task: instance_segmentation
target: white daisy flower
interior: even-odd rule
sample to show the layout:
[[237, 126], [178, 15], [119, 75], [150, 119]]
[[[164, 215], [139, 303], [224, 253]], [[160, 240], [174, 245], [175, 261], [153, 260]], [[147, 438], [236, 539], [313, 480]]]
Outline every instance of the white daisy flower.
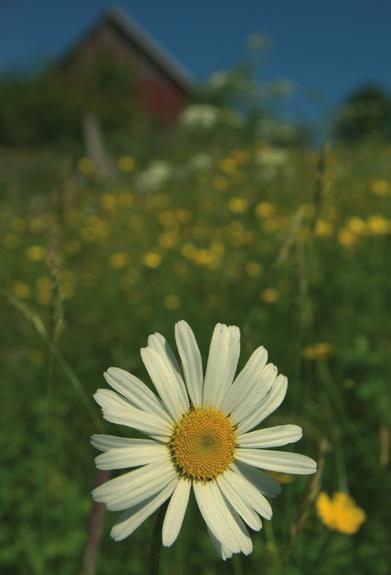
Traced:
[[257, 348], [239, 374], [235, 377], [240, 351], [240, 332], [238, 327], [217, 324], [214, 330], [204, 377], [201, 355], [192, 330], [184, 320], [175, 325], [176, 342], [183, 369], [183, 375], [172, 350], [162, 335], [150, 335], [147, 347], [141, 350], [141, 356], [158, 396], [136, 377], [119, 368], [109, 368], [104, 377], [113, 390], [101, 389], [94, 396], [106, 420], [136, 429], [148, 435], [149, 439], [124, 438], [107, 435], [92, 435], [92, 445], [102, 452], [96, 459], [97, 468], [105, 470], [137, 468], [108, 481], [92, 491], [95, 501], [105, 503], [108, 509], [123, 512], [118, 523], [112, 528], [111, 535], [117, 542], [128, 536], [169, 498], [162, 530], [162, 541], [165, 546], [171, 546], [179, 534], [192, 488], [214, 545], [225, 560], [235, 553], [251, 554], [252, 544], [246, 525], [257, 532], [262, 526], [262, 518], [270, 519], [273, 511], [266, 497], [273, 497], [281, 492], [280, 485], [262, 470], [296, 474], [312, 474], [316, 469], [315, 461], [303, 455], [270, 449], [300, 440], [303, 430], [296, 425], [284, 425], [250, 431], [276, 410], [283, 400], [287, 389], [287, 377], [277, 374], [277, 368], [267, 361], [267, 351], [262, 347]]

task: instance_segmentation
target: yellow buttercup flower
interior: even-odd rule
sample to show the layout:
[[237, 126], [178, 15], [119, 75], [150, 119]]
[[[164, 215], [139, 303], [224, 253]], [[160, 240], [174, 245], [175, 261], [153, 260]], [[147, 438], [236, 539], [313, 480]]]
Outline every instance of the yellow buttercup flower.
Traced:
[[232, 157], [228, 157], [223, 159], [220, 163], [220, 169], [225, 173], [229, 175], [230, 175], [236, 172], [237, 168], [237, 166], [236, 162]]
[[29, 285], [24, 282], [20, 281], [18, 281], [14, 283], [13, 288], [13, 292], [16, 297], [20, 299], [27, 299], [30, 295], [30, 289]]
[[94, 165], [91, 159], [86, 157], [82, 157], [78, 162], [77, 166], [79, 171], [84, 174], [86, 175], [90, 175], [94, 173]]
[[101, 199], [101, 204], [104, 210], [108, 211], [112, 211], [115, 210], [116, 206], [116, 197], [112, 194], [104, 194]]
[[272, 288], [267, 288], [263, 290], [262, 290], [260, 294], [261, 300], [265, 302], [265, 303], [272, 304], [276, 303], [279, 299], [279, 293], [276, 289]]
[[123, 156], [119, 158], [118, 162], [118, 166], [119, 170], [125, 173], [129, 173], [133, 172], [136, 166], [136, 164], [134, 158], [130, 156]]
[[358, 506], [350, 496], [342, 492], [336, 492], [331, 498], [326, 492], [321, 492], [316, 499], [316, 506], [317, 512], [321, 520], [328, 528], [348, 535], [352, 535], [356, 533], [366, 519], [366, 514], [364, 510]]
[[295, 479], [294, 475], [279, 472], [273, 471], [269, 471], [268, 474], [269, 475], [274, 479], [281, 485], [292, 483]]
[[355, 246], [357, 244], [358, 240], [358, 236], [354, 234], [350, 231], [347, 229], [341, 229], [338, 235], [338, 240], [341, 245], [345, 248], [351, 248]]
[[234, 197], [229, 199], [228, 204], [228, 209], [233, 213], [237, 214], [241, 214], [246, 212], [248, 207], [248, 201], [244, 198], [238, 197]]
[[275, 210], [275, 206], [272, 203], [268, 202], [262, 202], [258, 203], [255, 210], [256, 214], [259, 218], [265, 218], [269, 217], [274, 214]]
[[40, 261], [44, 259], [46, 254], [46, 251], [44, 247], [39, 245], [32, 245], [27, 248], [26, 253], [26, 257], [31, 261]]
[[323, 361], [329, 357], [331, 353], [332, 349], [330, 344], [324, 342], [320, 342], [306, 347], [303, 351], [303, 357], [307, 359]]
[[364, 235], [367, 231], [367, 225], [365, 221], [361, 218], [357, 217], [353, 217], [348, 220], [347, 225], [348, 230], [354, 234], [360, 235]]
[[387, 219], [380, 215], [374, 215], [369, 217], [367, 222], [368, 228], [368, 233], [375, 235], [385, 235], [391, 231], [391, 223]]
[[111, 255], [110, 260], [110, 265], [115, 269], [120, 269], [126, 267], [126, 266], [129, 262], [129, 255], [125, 252], [116, 252]]
[[153, 269], [159, 267], [161, 262], [161, 257], [158, 253], [150, 251], [143, 255], [143, 262], [146, 267]]
[[259, 263], [255, 261], [247, 261], [245, 265], [245, 269], [246, 273], [249, 277], [254, 278], [259, 277], [262, 273], [262, 265]]
[[216, 176], [213, 181], [213, 186], [216, 190], [221, 191], [225, 190], [228, 186], [228, 182], [226, 178], [222, 176]]
[[17, 234], [9, 233], [4, 236], [3, 241], [4, 246], [8, 249], [16, 249], [20, 244], [20, 238]]
[[389, 184], [387, 181], [379, 179], [375, 179], [377, 180], [373, 180], [370, 184], [370, 188], [372, 192], [376, 195], [381, 197], [386, 196], [389, 190]]
[[12, 230], [19, 233], [23, 232], [26, 228], [26, 223], [24, 219], [20, 217], [16, 217], [18, 218], [14, 218], [11, 222], [11, 226]]
[[333, 233], [333, 227], [331, 223], [325, 220], [321, 219], [317, 221], [315, 229], [315, 234], [321, 237], [328, 237], [332, 235]]
[[47, 276], [42, 276], [36, 279], [36, 298], [39, 303], [43, 305], [50, 305], [52, 298], [52, 283], [51, 279]]
[[165, 307], [169, 310], [173, 311], [179, 308], [181, 304], [181, 300], [180, 300], [179, 296], [178, 296], [174, 294], [170, 294], [165, 297], [164, 302]]

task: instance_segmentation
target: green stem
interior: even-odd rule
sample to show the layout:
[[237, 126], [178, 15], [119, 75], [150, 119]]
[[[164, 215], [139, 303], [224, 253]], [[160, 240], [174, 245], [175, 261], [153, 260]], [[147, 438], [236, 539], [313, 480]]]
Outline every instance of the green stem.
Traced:
[[81, 382], [65, 358], [56, 344], [52, 339], [39, 315], [35, 313], [25, 304], [19, 301], [4, 290], [0, 288], [0, 292], [5, 296], [8, 301], [27, 321], [33, 325], [36, 331], [48, 346], [51, 355], [58, 363], [74, 389], [79, 396], [85, 408], [94, 424], [98, 427], [100, 432], [104, 429], [93, 408], [93, 404], [86, 393]]
[[156, 516], [152, 534], [152, 537], [150, 551], [150, 560], [149, 564], [148, 575], [158, 575], [160, 567], [160, 558], [162, 543], [162, 528], [167, 505], [167, 503], [161, 506]]

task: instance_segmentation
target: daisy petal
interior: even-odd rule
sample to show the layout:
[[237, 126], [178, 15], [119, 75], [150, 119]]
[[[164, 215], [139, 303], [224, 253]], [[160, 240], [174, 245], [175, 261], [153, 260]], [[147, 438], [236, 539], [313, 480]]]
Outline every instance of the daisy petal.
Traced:
[[184, 479], [180, 479], [170, 500], [166, 513], [162, 530], [162, 539], [163, 545], [169, 547], [175, 542], [181, 528], [188, 503], [191, 486], [191, 481]]
[[137, 409], [124, 399], [119, 396], [113, 391], [100, 389], [94, 395], [94, 399], [102, 408], [103, 417], [108, 421], [130, 427], [151, 435], [158, 439], [167, 439], [172, 432], [172, 426], [159, 416], [142, 411]]
[[148, 346], [153, 349], [158, 353], [165, 364], [167, 370], [171, 375], [171, 377], [175, 378], [178, 386], [178, 394], [185, 410], [188, 410], [190, 406], [185, 384], [182, 377], [180, 368], [174, 353], [165, 338], [161, 334], [156, 333], [148, 337]]
[[179, 420], [183, 414], [188, 410], [188, 405], [184, 399], [174, 369], [170, 367], [167, 358], [162, 357], [162, 355], [150, 347], [141, 349], [141, 356], [151, 379], [165, 406], [175, 421]]
[[129, 447], [133, 445], [142, 445], [140, 444], [149, 445], [154, 445], [155, 441], [148, 439], [140, 439], [120, 437], [110, 435], [102, 434], [95, 434], [91, 436], [91, 445], [100, 451], [105, 452], [112, 449], [116, 449], [125, 447]]
[[238, 460], [258, 468], [290, 474], [311, 474], [316, 471], [317, 463], [312, 459], [303, 455], [289, 452], [268, 450], [252, 449], [244, 449], [238, 448], [235, 455]]
[[251, 448], [267, 448], [281, 446], [298, 441], [302, 436], [302, 428], [296, 425], [290, 424], [266, 428], [243, 434], [238, 439], [238, 444], [240, 447]]
[[280, 494], [282, 491], [281, 485], [269, 475], [254, 467], [246, 464], [242, 462], [236, 461], [232, 468], [237, 473], [243, 476], [251, 483], [263, 494], [267, 497], [272, 498]]
[[133, 445], [129, 447], [124, 447], [111, 449], [100, 455], [95, 458], [95, 463], [97, 468], [103, 470], [121, 469], [135, 467], [148, 464], [160, 459], [166, 455], [167, 451], [167, 446], [154, 442], [149, 445], [142, 443]]
[[194, 489], [198, 505], [210, 529], [221, 543], [233, 552], [242, 552], [248, 555], [252, 550], [252, 543], [245, 526], [234, 510], [230, 508], [229, 502], [226, 503], [216, 483], [212, 482], [205, 484], [194, 482]]
[[262, 522], [258, 514], [249, 506], [245, 502], [241, 497], [239, 492], [236, 492], [227, 481], [222, 474], [217, 480], [218, 485], [226, 499], [229, 501], [235, 510], [242, 518], [249, 527], [256, 531], [260, 530], [262, 526]]
[[213, 545], [218, 553], [224, 561], [231, 558], [233, 554], [234, 553], [222, 545], [209, 528], [207, 525], [207, 530], [210, 537]]
[[238, 428], [238, 434], [240, 435], [253, 428], [260, 423], [267, 417], [277, 409], [284, 399], [287, 391], [287, 379], [284, 375], [279, 375], [276, 380], [271, 389], [260, 405], [257, 406], [253, 412], [239, 423]]
[[135, 407], [143, 411], [152, 413], [161, 417], [169, 422], [173, 421], [159, 400], [156, 396], [143, 382], [133, 375], [124, 370], [119, 368], [111, 367], [103, 374], [107, 382], [115, 391], [121, 394]]
[[253, 353], [242, 370], [235, 379], [224, 399], [221, 407], [222, 411], [228, 414], [232, 412], [235, 407], [243, 402], [244, 398], [251, 396], [255, 387], [260, 381], [261, 374], [265, 367], [268, 355], [266, 349], [263, 347], [258, 347]]
[[122, 540], [128, 536], [169, 498], [177, 485], [178, 479], [174, 478], [156, 495], [143, 502], [136, 505], [124, 513], [120, 522], [115, 525], [110, 532], [111, 537], [116, 541]]
[[231, 414], [231, 419], [236, 425], [253, 413], [257, 406], [261, 405], [274, 384], [278, 373], [276, 366], [272, 364], [267, 364], [260, 375], [259, 380], [253, 388], [251, 394], [242, 397], [241, 401], [235, 408]]
[[216, 324], [210, 345], [208, 361], [206, 369], [203, 391], [203, 403], [205, 407], [213, 407], [218, 408], [222, 405], [223, 400], [233, 381], [239, 358], [240, 350], [240, 330], [235, 326], [228, 326], [221, 324]]
[[114, 511], [122, 510], [132, 506], [154, 495], [168, 484], [176, 475], [175, 471], [170, 460], [162, 459], [110, 480], [96, 488], [92, 493], [95, 500], [106, 504], [107, 508]]
[[226, 522], [224, 516], [217, 512], [216, 505], [215, 496], [211, 482], [207, 483], [194, 482], [193, 485], [196, 500], [201, 513], [210, 531], [219, 542], [223, 546], [231, 553], [238, 553], [240, 550], [237, 540]]
[[230, 486], [241, 495], [242, 499], [252, 508], [264, 518], [269, 519], [272, 517], [273, 512], [270, 504], [261, 492], [250, 482], [243, 476], [234, 471], [234, 467], [225, 472], [225, 477]]
[[182, 362], [188, 393], [194, 407], [200, 406], [202, 402], [203, 369], [201, 355], [193, 332], [188, 324], [184, 321], [179, 321], [175, 327], [175, 334], [178, 351]]

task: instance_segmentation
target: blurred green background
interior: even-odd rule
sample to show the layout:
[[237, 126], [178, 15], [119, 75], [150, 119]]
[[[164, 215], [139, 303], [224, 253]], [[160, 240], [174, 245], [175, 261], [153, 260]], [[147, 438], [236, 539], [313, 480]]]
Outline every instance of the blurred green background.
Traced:
[[[271, 112], [273, 102], [285, 94], [281, 85], [260, 88], [252, 76], [251, 60], [222, 80], [198, 88], [172, 125], [150, 118], [128, 94], [134, 81], [120, 67], [104, 59], [78, 91], [63, 86], [63, 76], [49, 73], [25, 83], [4, 81], [0, 90], [0, 190], [2, 411], [2, 451], [4, 458], [0, 473], [3, 518], [0, 530], [0, 565], [2, 575], [82, 574], [92, 506], [90, 493], [97, 479], [89, 437], [94, 432], [120, 433], [116, 427], [102, 422], [91, 395], [104, 384], [102, 373], [109, 366], [119, 366], [148, 381], [138, 353], [148, 335], [158, 330], [172, 343], [175, 321], [186, 318], [198, 338], [205, 364], [212, 330], [217, 321], [239, 325], [242, 333], [241, 366], [258, 344], [267, 347], [270, 359], [290, 381], [287, 400], [267, 424], [298, 423], [305, 431], [298, 450], [322, 461], [315, 480], [279, 475], [284, 491], [273, 503], [274, 518], [254, 537], [254, 554], [223, 563], [215, 553], [193, 501], [177, 543], [162, 553], [162, 573], [337, 574], [389, 574], [389, 438], [390, 321], [391, 145], [389, 138], [390, 103], [377, 87], [362, 87], [336, 112], [325, 145], [320, 146], [318, 135], [303, 125], [289, 125]], [[106, 515], [95, 573], [146, 573], [153, 520], [148, 520], [129, 539], [117, 544], [107, 536], [115, 516]], [[315, 503], [319, 491], [347, 492], [367, 514], [364, 524], [353, 536], [330, 529], [319, 519]], [[89, 129], [83, 122], [88, 107]]]

